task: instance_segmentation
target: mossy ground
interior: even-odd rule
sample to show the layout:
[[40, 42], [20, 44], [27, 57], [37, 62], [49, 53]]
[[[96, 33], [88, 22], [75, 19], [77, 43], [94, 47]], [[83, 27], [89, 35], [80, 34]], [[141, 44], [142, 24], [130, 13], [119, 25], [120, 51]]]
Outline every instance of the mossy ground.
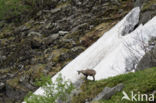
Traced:
[[[101, 92], [105, 87], [113, 87], [120, 83], [123, 83], [124, 85], [124, 89], [123, 89], [129, 96], [131, 91], [133, 91], [135, 93], [141, 92], [139, 93], [141, 94], [151, 94], [155, 89], [156, 91], [156, 67], [153, 68], [149, 69], [148, 69], [141, 71], [137, 71], [139, 72], [125, 74], [114, 77], [110, 77], [110, 78], [94, 82], [92, 81], [86, 81], [81, 87], [82, 92], [77, 96], [73, 97], [72, 103], [84, 103], [86, 99], [91, 99], [97, 96], [97, 94]], [[132, 103], [132, 101], [129, 101], [125, 100], [121, 101], [121, 99], [123, 96], [122, 92], [119, 92], [117, 93], [110, 98], [112, 99], [106, 100], [102, 100], [95, 102], [98, 103]], [[146, 102], [141, 102], [144, 103], [148, 103]], [[138, 101], [137, 103], [139, 103]]]

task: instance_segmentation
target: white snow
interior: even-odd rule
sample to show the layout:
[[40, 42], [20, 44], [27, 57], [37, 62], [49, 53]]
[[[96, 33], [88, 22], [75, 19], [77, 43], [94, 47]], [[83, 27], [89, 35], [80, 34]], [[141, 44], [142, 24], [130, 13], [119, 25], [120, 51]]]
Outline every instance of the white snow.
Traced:
[[[141, 59], [141, 58], [144, 54], [144, 52], [141, 47], [142, 43], [138, 42], [138, 39], [135, 39], [141, 37], [141, 41], [142, 39], [146, 44], [150, 38], [155, 36], [156, 38], [156, 17], [155, 17], [147, 23], [145, 25], [141, 25], [134, 31], [130, 33], [138, 22], [139, 20], [140, 8], [138, 7], [133, 9], [130, 13], [126, 15], [126, 17], [122, 20], [109, 31], [105, 33], [102, 37], [91, 46], [78, 56], [72, 61], [67, 65], [58, 73], [51, 79], [54, 81], [60, 72], [64, 78], [73, 82], [74, 83], [75, 82], [82, 77], [82, 75], [78, 75], [77, 71], [80, 70], [84, 69], [89, 68], [96, 70], [97, 74], [96, 73], [95, 79], [98, 80], [121, 74], [126, 72], [127, 67], [126, 66], [128, 62], [132, 67], [131, 63], [132, 65], [133, 60], [137, 59]], [[37, 94], [43, 94], [43, 90], [40, 88], [34, 93]], [[127, 35], [123, 36], [122, 35], [123, 33]], [[134, 54], [136, 55], [134, 58]], [[130, 47], [131, 51], [129, 49]], [[91, 79], [93, 78], [88, 78]]]

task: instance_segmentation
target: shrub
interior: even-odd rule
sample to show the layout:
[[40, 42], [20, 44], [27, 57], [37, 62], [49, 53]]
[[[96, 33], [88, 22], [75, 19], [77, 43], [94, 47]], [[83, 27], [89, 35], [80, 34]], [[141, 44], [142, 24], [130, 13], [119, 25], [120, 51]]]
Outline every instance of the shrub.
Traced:
[[41, 88], [45, 91], [44, 94], [45, 95], [37, 95], [30, 93], [26, 97], [24, 100], [26, 103], [57, 103], [57, 100], [61, 100], [62, 101], [67, 102], [69, 96], [71, 92], [74, 88], [71, 82], [69, 81], [64, 81], [61, 74], [58, 74], [60, 75], [56, 78], [56, 82], [54, 83], [52, 82], [50, 77], [46, 77], [42, 76], [40, 80], [38, 80], [36, 84], [39, 86], [43, 85], [42, 86]]

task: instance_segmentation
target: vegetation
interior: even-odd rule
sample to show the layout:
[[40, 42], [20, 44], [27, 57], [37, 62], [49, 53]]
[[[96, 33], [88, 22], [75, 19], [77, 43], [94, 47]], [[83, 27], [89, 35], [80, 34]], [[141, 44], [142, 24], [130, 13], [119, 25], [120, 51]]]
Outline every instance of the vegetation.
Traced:
[[142, 10], [143, 12], [151, 8], [153, 4], [156, 4], [156, 1], [154, 0], [150, 0], [146, 1], [143, 5]]
[[55, 83], [51, 81], [51, 79], [48, 75], [47, 77], [43, 76], [42, 76], [40, 80], [37, 80], [36, 85], [38, 86], [42, 86], [42, 89], [45, 91], [44, 96], [38, 95], [37, 95], [30, 93], [28, 95], [24, 100], [26, 103], [57, 103], [57, 100], [60, 100], [66, 102], [68, 101], [68, 98], [71, 92], [74, 88], [71, 82], [69, 81], [64, 81], [61, 75], [61, 74], [56, 78], [56, 82]]
[[[114, 77], [110, 77], [110, 78], [94, 82], [92, 81], [86, 81], [81, 87], [82, 92], [78, 95], [73, 97], [72, 99], [72, 103], [84, 103], [87, 98], [88, 100], [93, 98], [105, 88], [103, 87], [113, 87], [120, 83], [123, 83], [124, 85], [124, 89], [123, 89], [129, 96], [132, 90], [135, 94], [136, 93], [140, 92], [140, 94], [151, 94], [156, 88], [156, 67], [153, 67], [153, 68], [142, 70], [144, 71], [138, 71], [135, 73], [130, 73], [121, 75]], [[53, 83], [49, 77], [42, 76], [40, 80], [37, 80], [36, 85], [38, 86], [42, 86], [42, 89], [45, 91], [45, 95], [43, 96], [39, 95], [35, 95], [31, 93], [26, 97], [24, 101], [25, 101], [28, 103], [56, 103], [58, 99], [63, 101], [66, 103], [72, 90], [74, 89], [72, 84], [68, 81], [63, 81], [61, 74], [57, 77], [56, 82], [57, 83]], [[94, 102], [96, 103], [122, 103], [120, 102], [126, 103], [130, 103], [133, 101], [124, 100], [120, 101], [123, 96], [122, 92], [117, 92], [111, 99], [107, 100], [102, 100]], [[141, 103], [148, 103], [145, 101]]]
[[[121, 75], [114, 77], [113, 77], [106, 79], [94, 82], [90, 81], [84, 83], [81, 88], [82, 92], [77, 96], [73, 97], [72, 103], [84, 103], [86, 99], [91, 99], [97, 96], [97, 94], [101, 92], [104, 88], [105, 87], [113, 87], [120, 83], [122, 83], [124, 84], [124, 88], [123, 90], [130, 95], [130, 92], [133, 91], [136, 93], [140, 92], [142, 94], [148, 93], [146, 94], [152, 93], [155, 89], [156, 91], [156, 67], [153, 68], [149, 69], [148, 69], [141, 71], [139, 71], [135, 73], [130, 73]], [[121, 99], [123, 96], [122, 92], [119, 92], [112, 96], [112, 98], [108, 100], [102, 100], [95, 102], [98, 103], [122, 103], [120, 102], [127, 103], [132, 103], [132, 101], [129, 101], [125, 100], [121, 101]], [[146, 101], [145, 103], [147, 103]]]
[[[25, 16], [31, 15], [31, 14], [40, 10], [44, 8], [55, 7], [57, 5], [57, 1], [53, 0], [0, 0], [0, 20], [8, 20], [19, 21], [21, 19], [25, 18]], [[24, 15], [25, 14], [26, 14], [28, 15]], [[24, 16], [22, 17], [23, 14]]]

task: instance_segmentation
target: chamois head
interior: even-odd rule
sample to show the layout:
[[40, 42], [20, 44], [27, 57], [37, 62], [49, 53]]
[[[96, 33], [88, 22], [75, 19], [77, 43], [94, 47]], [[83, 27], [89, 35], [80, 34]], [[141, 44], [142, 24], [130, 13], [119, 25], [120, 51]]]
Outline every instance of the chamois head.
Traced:
[[79, 75], [81, 72], [81, 71], [77, 71]]

